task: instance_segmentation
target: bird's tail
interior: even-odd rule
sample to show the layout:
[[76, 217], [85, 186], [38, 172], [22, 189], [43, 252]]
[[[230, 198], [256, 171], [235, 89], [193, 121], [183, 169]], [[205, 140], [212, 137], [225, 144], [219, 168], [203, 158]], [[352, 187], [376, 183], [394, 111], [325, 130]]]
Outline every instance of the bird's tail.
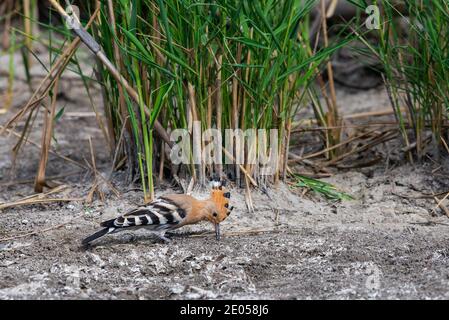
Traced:
[[104, 228], [88, 237], [82, 240], [82, 244], [84, 245], [88, 245], [91, 242], [105, 235], [114, 231], [116, 229], [114, 228]]

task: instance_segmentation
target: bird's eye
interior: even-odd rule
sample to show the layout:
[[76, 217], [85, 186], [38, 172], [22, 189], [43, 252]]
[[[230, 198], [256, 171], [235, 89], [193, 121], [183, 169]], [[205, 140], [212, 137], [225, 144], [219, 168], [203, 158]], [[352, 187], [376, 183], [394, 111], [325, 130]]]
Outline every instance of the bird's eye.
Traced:
[[225, 206], [223, 207], [228, 208], [229, 206], [229, 204], [227, 203], [223, 205]]
[[218, 214], [215, 212], [213, 214], [214, 217], [217, 217]]

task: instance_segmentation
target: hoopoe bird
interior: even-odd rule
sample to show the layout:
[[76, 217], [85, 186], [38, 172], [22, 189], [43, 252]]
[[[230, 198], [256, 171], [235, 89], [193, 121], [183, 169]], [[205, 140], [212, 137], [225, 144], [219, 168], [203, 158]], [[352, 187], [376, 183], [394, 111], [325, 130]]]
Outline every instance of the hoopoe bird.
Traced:
[[166, 232], [172, 230], [177, 229], [183, 226], [198, 223], [202, 221], [209, 221], [214, 225], [215, 229], [216, 239], [220, 241], [220, 223], [228, 217], [233, 209], [233, 207], [229, 207], [230, 196], [230, 192], [226, 190], [221, 181], [211, 181], [212, 190], [209, 198], [205, 200], [199, 200], [189, 195], [181, 194], [173, 194], [161, 196], [147, 205], [139, 207], [129, 212], [114, 219], [108, 220], [101, 223], [102, 229], [81, 241], [83, 245], [88, 245], [93, 241], [108, 234], [116, 233], [122, 231], [140, 228], [145, 228], [151, 231], [162, 240], [169, 242], [171, 240], [165, 237]]

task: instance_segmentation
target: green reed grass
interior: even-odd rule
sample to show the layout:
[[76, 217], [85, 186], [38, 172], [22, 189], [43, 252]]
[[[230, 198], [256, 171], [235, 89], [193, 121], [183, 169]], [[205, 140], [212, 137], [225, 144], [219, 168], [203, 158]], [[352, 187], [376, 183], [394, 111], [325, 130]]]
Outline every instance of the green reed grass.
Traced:
[[[156, 163], [163, 167], [159, 160], [164, 157], [160, 139], [153, 134], [151, 123], [157, 118], [170, 131], [177, 128], [187, 128], [191, 131], [193, 120], [200, 121], [202, 129], [211, 128], [240, 128], [279, 129], [280, 133], [278, 142], [280, 159], [274, 182], [284, 173], [292, 118], [302, 96], [314, 79], [318, 68], [338, 46], [333, 46], [313, 53], [308, 37], [308, 21], [310, 13], [318, 1], [298, 1], [276, 0], [247, 1], [225, 0], [199, 2], [192, 0], [135, 0], [131, 1], [101, 1], [101, 18], [96, 27], [94, 34], [109, 58], [137, 91], [143, 104], [134, 105], [119, 84], [104, 69], [102, 73], [107, 101], [107, 110], [116, 144], [120, 142], [121, 128], [127, 131], [125, 144], [132, 144], [133, 154], [128, 154], [129, 164], [135, 164], [139, 168], [146, 194], [150, 194], [153, 187], [152, 178]], [[205, 175], [222, 170], [222, 168], [202, 165], [198, 168], [192, 165], [189, 172], [197, 181], [204, 182]], [[257, 179], [258, 167], [244, 165], [248, 173]], [[151, 106], [151, 119], [146, 118], [143, 105]]]
[[426, 152], [426, 140], [429, 129], [433, 134], [433, 145], [441, 146], [442, 138], [447, 133], [445, 125], [447, 121], [449, 104], [449, 1], [432, 0], [392, 1], [386, 0], [375, 2], [382, 5], [382, 11], [380, 29], [371, 31], [377, 33], [378, 41], [375, 45], [365, 40], [370, 50], [369, 54], [374, 53], [383, 65], [385, 80], [393, 108], [406, 145], [416, 144], [416, 154], [419, 160]]
[[294, 175], [294, 179], [296, 182], [293, 187], [296, 188], [300, 187], [301, 188], [306, 188], [311, 190], [316, 193], [320, 194], [331, 200], [339, 200], [343, 201], [348, 200], [355, 200], [352, 196], [344, 192], [340, 191], [333, 185], [329, 183], [315, 179], [299, 175]]

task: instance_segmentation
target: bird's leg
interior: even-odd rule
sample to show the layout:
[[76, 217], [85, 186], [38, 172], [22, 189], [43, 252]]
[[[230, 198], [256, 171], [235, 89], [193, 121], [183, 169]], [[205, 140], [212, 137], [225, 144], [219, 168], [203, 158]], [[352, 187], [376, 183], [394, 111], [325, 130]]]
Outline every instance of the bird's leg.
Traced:
[[156, 232], [154, 233], [158, 239], [159, 239], [165, 242], [166, 243], [170, 243], [172, 240], [166, 237], [165, 236], [165, 231], [161, 232]]

